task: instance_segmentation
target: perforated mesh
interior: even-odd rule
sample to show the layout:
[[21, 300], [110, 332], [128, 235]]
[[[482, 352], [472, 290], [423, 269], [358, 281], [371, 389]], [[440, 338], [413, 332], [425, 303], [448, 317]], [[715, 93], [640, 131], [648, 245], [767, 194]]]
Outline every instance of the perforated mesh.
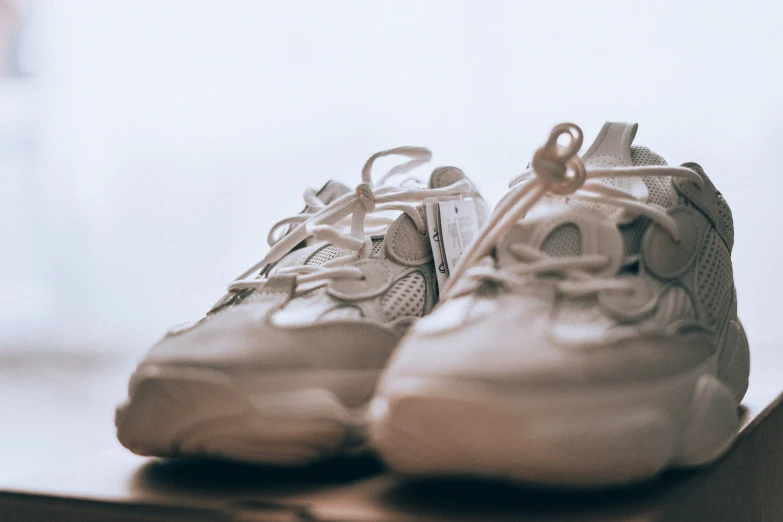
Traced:
[[[671, 185], [671, 177], [661, 177], [647, 176], [642, 178], [648, 189], [648, 202], [668, 208], [674, 205], [675, 195]], [[659, 165], [665, 165], [667, 164], [663, 157], [643, 146], [631, 146], [631, 156], [634, 166]]]
[[675, 201], [675, 195], [671, 185], [671, 177], [653, 177], [649, 176], [642, 179], [648, 187], [648, 202], [659, 205], [665, 208], [669, 208], [673, 206]]
[[705, 246], [701, 253], [697, 267], [697, 293], [699, 300], [707, 315], [710, 323], [714, 323], [718, 319], [718, 315], [723, 308], [725, 303], [723, 302], [733, 287], [733, 277], [730, 256], [728, 251], [715, 230], [710, 230]]
[[[312, 255], [305, 264], [311, 266], [320, 266], [331, 260], [336, 258], [338, 250], [334, 245], [327, 245]], [[383, 239], [372, 239], [373, 247], [370, 256], [372, 258], [379, 258], [383, 247]]]
[[551, 256], [555, 257], [578, 256], [581, 250], [581, 238], [578, 228], [573, 224], [566, 224], [558, 227], [549, 234], [541, 246], [541, 250]]
[[372, 258], [379, 258], [383, 247], [384, 240], [382, 239], [374, 239], [373, 242], [373, 247], [370, 256]]
[[636, 145], [631, 147], [631, 157], [633, 165], [665, 165], [667, 164], [664, 158], [646, 147]]
[[276, 272], [282, 268], [300, 265], [304, 264], [307, 258], [313, 253], [313, 249], [306, 248], [302, 248], [288, 253], [277, 263], [275, 265], [272, 271]]
[[335, 258], [337, 254], [337, 248], [332, 245], [327, 245], [315, 253], [305, 264], [312, 266], [319, 266]]
[[734, 237], [734, 230], [732, 213], [727, 203], [723, 197], [722, 194], [718, 193], [716, 203], [716, 207], [718, 226], [726, 238], [730, 251], [733, 247]]
[[380, 304], [388, 321], [407, 316], [423, 316], [425, 300], [425, 280], [422, 274], [418, 272], [414, 272], [401, 279], [390, 288], [381, 300]]

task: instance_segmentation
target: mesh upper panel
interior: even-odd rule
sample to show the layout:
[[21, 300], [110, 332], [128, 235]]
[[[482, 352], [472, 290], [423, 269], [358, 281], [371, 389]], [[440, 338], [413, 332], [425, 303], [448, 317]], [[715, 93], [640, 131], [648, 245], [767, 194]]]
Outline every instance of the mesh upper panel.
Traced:
[[730, 251], [733, 247], [734, 237], [734, 230], [732, 213], [726, 201], [720, 193], [718, 192], [716, 204], [717, 220], [719, 221], [719, 225], [726, 238]]
[[[313, 255], [308, 260], [305, 264], [311, 266], [321, 266], [327, 262], [337, 258], [338, 249], [332, 245], [327, 245], [319, 250]], [[383, 239], [372, 239], [373, 246], [370, 257], [371, 258], [379, 258], [383, 247]]]
[[710, 324], [716, 321], [726, 301], [726, 297], [733, 287], [733, 278], [730, 255], [726, 247], [715, 230], [710, 230], [704, 247], [700, 255], [697, 267], [696, 280], [696, 291], [700, 302], [706, 313]]
[[647, 147], [635, 145], [631, 147], [631, 158], [634, 165], [666, 165], [666, 161], [663, 157], [652, 151]]
[[304, 264], [308, 257], [313, 254], [313, 249], [309, 248], [300, 248], [287, 254], [278, 262], [274, 265], [273, 272], [275, 272], [286, 267], [296, 266]]
[[424, 310], [426, 286], [424, 276], [418, 272], [414, 272], [407, 275], [394, 284], [386, 293], [380, 302], [381, 306], [388, 321], [407, 316], [413, 316], [417, 317], [423, 315]]
[[384, 239], [373, 239], [373, 247], [369, 258], [375, 258], [375, 259], [379, 258], [381, 253], [383, 249]]
[[581, 239], [579, 230], [575, 224], [565, 224], [558, 227], [549, 234], [541, 246], [541, 250], [551, 256], [555, 257], [578, 256], [581, 250]]
[[673, 206], [675, 202], [675, 194], [671, 185], [671, 177], [645, 177], [643, 179], [648, 189], [648, 203], [656, 204], [665, 208], [669, 208]]
[[320, 266], [329, 261], [333, 259], [337, 256], [337, 248], [332, 245], [327, 245], [316, 252], [305, 264], [312, 266]]
[[[648, 202], [659, 205], [665, 208], [673, 207], [675, 200], [675, 194], [672, 188], [670, 177], [660, 177], [648, 176], [643, 178], [649, 193]], [[634, 166], [657, 165], [667, 165], [666, 161], [660, 156], [646, 147], [640, 146], [631, 146], [631, 156]]]

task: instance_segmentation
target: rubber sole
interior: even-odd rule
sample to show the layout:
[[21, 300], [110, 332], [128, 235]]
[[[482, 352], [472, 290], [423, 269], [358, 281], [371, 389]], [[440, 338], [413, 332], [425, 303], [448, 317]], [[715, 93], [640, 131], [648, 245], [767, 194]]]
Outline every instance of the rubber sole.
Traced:
[[151, 368], [135, 376], [131, 387], [129, 400], [117, 408], [115, 420], [119, 442], [135, 453], [147, 456], [176, 457], [209, 457], [277, 465], [302, 465], [338, 454], [360, 450], [365, 441], [364, 407], [348, 408], [335, 393], [323, 388], [273, 390], [250, 392], [237, 385], [236, 379], [219, 371], [192, 368], [172, 369]]
[[697, 370], [652, 383], [632, 383], [624, 389], [562, 390], [520, 393], [462, 381], [454, 382], [423, 378], [402, 379], [389, 383], [370, 406], [372, 442], [387, 463], [395, 470], [411, 475], [481, 475], [533, 483], [581, 486], [598, 486], [649, 479], [669, 467], [690, 467], [711, 463], [727, 450], [735, 437], [739, 423], [737, 404], [733, 392], [709, 373]]

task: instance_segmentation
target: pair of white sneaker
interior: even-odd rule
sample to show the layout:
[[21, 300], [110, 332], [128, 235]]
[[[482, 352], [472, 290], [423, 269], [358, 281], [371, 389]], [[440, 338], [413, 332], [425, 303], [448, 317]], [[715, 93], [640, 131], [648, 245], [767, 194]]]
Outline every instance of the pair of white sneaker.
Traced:
[[[651, 477], [669, 466], [692, 466], [711, 462], [727, 450], [738, 429], [738, 406], [746, 390], [749, 370], [748, 342], [738, 318], [730, 255], [733, 244], [733, 223], [727, 203], [696, 163], [673, 167], [645, 147], [633, 146], [636, 124], [608, 123], [581, 159], [582, 131], [573, 124], [558, 125], [491, 215], [471, 181], [456, 167], [435, 168], [426, 186], [411, 179], [390, 183], [429, 158], [427, 149], [405, 147], [377, 153], [364, 165], [361, 184], [353, 191], [331, 180], [319, 191], [305, 191], [306, 210], [277, 224], [269, 235], [270, 253], [230, 285], [227, 293], [201, 321], [172, 330], [151, 349], [130, 380], [128, 401], [117, 409], [118, 440], [137, 454], [175, 457], [203, 455], [263, 463], [298, 464], [366, 448], [368, 442], [394, 470], [418, 475], [479, 475], [554, 484], [608, 484]], [[443, 288], [438, 288], [423, 199], [472, 196], [482, 228]], [[391, 170], [376, 187], [370, 174], [374, 160], [390, 153], [410, 157], [410, 161]]]

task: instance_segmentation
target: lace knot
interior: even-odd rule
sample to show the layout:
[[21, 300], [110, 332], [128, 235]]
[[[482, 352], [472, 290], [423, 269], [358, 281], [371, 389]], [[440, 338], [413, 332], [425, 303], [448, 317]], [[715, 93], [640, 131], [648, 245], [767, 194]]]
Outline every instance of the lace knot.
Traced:
[[[577, 156], [583, 140], [581, 129], [573, 124], [565, 123], [557, 126], [553, 129], [546, 143], [535, 152], [531, 164], [533, 170], [538, 178], [551, 185], [549, 191], [558, 195], [565, 195], [573, 193], [583, 185], [586, 179], [586, 169], [581, 159]], [[568, 136], [570, 141], [564, 146], [558, 145], [558, 139], [562, 136]]]
[[360, 183], [355, 189], [359, 199], [359, 201], [366, 212], [372, 212], [375, 208], [375, 197], [371, 185], [368, 183]]
[[565, 175], [567, 171], [566, 162], [560, 157], [549, 158], [544, 156], [548, 151], [543, 147], [537, 150], [534, 155], [531, 164], [534, 171], [537, 176], [547, 182], [553, 184], [557, 184], [566, 181]]

